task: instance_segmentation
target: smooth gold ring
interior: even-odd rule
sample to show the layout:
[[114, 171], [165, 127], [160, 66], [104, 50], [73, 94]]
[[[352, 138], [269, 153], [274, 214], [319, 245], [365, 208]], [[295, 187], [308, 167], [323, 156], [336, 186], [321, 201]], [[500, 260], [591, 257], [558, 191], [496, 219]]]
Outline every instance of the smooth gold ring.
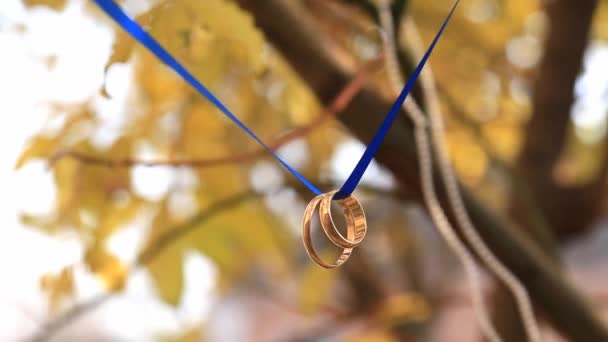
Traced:
[[319, 212], [321, 225], [323, 230], [330, 241], [336, 246], [344, 248], [353, 248], [358, 246], [364, 239], [367, 231], [367, 226], [365, 214], [359, 201], [352, 195], [336, 202], [343, 208], [347, 229], [347, 235], [352, 229], [354, 232], [354, 237], [348, 236], [345, 238], [336, 227], [331, 214], [331, 202], [337, 191], [333, 191], [320, 196], [322, 196]]
[[[312, 200], [305, 209], [303, 221], [303, 229], [302, 236], [305, 249], [311, 259], [320, 266], [329, 269], [341, 266], [350, 256], [352, 254], [353, 248], [344, 248], [340, 256], [336, 262], [332, 264], [326, 262], [319, 257], [314, 248], [310, 231], [312, 216], [319, 205], [322, 199], [326, 195], [319, 195]], [[351, 240], [355, 238], [355, 232], [354, 225], [347, 225], [347, 239]]]

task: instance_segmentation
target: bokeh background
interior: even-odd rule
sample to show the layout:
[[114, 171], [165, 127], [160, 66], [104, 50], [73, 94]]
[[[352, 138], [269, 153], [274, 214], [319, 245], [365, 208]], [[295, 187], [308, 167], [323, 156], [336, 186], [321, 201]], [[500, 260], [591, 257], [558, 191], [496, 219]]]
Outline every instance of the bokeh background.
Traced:
[[[0, 6], [0, 128], [2, 135], [0, 237], [0, 340], [105, 341], [304, 341], [311, 340], [380, 341], [480, 341], [461, 267], [440, 239], [420, 200], [416, 177], [404, 176], [401, 164], [417, 173], [416, 160], [392, 146], [370, 167], [358, 192], [371, 225], [366, 241], [344, 268], [327, 272], [310, 262], [300, 242], [300, 223], [304, 207], [312, 196], [254, 142], [172, 72], [121, 31], [88, 0], [2, 0]], [[508, 227], [524, 237], [559, 276], [547, 288], [567, 284], [599, 322], [608, 318], [608, 234], [606, 214], [608, 83], [608, 1], [463, 0], [431, 60], [446, 121], [446, 134], [454, 166], [465, 187], [497, 217], [507, 218]], [[238, 0], [126, 0], [119, 2], [263, 139], [272, 144], [287, 161], [324, 189], [338, 188], [356, 163], [376, 125], [358, 120], [357, 95], [372, 94], [383, 104], [393, 100], [380, 59], [382, 48], [372, 2], [351, 0]], [[398, 20], [410, 15], [428, 44], [452, 5], [449, 1], [398, 1]], [[566, 317], [569, 309], [557, 296], [553, 312], [536, 302], [546, 339], [560, 341], [583, 336], [589, 317], [572, 317], [572, 325], [559, 324], [559, 309]], [[486, 291], [496, 321], [507, 341], [521, 340], [521, 330], [505, 290], [487, 276]], [[323, 112], [357, 72], [366, 71], [362, 90], [333, 117]], [[382, 107], [366, 112], [369, 118], [383, 116]], [[297, 40], [304, 26], [309, 40]], [[405, 71], [417, 61], [405, 57]], [[344, 79], [322, 73], [331, 69]]]

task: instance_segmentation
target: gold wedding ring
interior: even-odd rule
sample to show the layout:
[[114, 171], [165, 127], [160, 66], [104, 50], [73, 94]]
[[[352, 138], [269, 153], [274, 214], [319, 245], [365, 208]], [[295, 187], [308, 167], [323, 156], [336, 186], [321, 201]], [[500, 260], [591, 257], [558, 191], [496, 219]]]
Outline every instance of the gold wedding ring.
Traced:
[[354, 229], [354, 239], [346, 238], [340, 233], [336, 227], [331, 214], [331, 202], [337, 191], [333, 191], [323, 195], [320, 207], [320, 220], [322, 228], [330, 241], [335, 245], [344, 248], [353, 248], [359, 245], [363, 240], [366, 234], [367, 229], [366, 218], [362, 207], [358, 200], [352, 195], [336, 202], [343, 208], [346, 221], [347, 229]]
[[[367, 228], [365, 215], [362, 206], [354, 196], [350, 195], [346, 198], [336, 202], [343, 208], [346, 221], [346, 237], [343, 236], [336, 227], [331, 215], [331, 202], [333, 197], [337, 191], [333, 191], [328, 193], [314, 197], [305, 209], [303, 221], [303, 232], [302, 237], [306, 251], [312, 260], [320, 266], [329, 269], [341, 266], [351, 255], [354, 248], [358, 246], [363, 240], [366, 234]], [[336, 263], [328, 263], [321, 259], [314, 248], [310, 231], [311, 227], [312, 216], [317, 208], [319, 206], [319, 211], [321, 226], [325, 234], [332, 243], [343, 250]]]
[[[320, 266], [329, 269], [341, 266], [350, 256], [352, 252], [352, 248], [344, 248], [342, 253], [336, 262], [337, 263], [331, 264], [326, 262], [319, 257], [314, 248], [310, 231], [312, 216], [324, 195], [318, 195], [307, 206], [304, 213], [303, 226], [303, 238], [304, 246], [310, 258]], [[347, 227], [347, 238], [354, 239], [354, 229]]]

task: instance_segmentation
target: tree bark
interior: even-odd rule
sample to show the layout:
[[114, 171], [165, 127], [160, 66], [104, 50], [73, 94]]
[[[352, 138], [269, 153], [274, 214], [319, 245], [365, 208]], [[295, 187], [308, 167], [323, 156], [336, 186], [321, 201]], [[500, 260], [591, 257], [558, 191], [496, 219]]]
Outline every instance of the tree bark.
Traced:
[[[566, 144], [570, 121], [570, 112], [574, 99], [574, 83], [582, 67], [582, 60], [587, 43], [593, 15], [597, 5], [597, 0], [557, 0], [546, 2], [545, 12], [549, 20], [549, 30], [544, 53], [533, 88], [533, 114], [527, 126], [525, 139], [518, 163], [518, 167], [530, 186], [530, 190], [546, 219], [558, 235], [563, 236], [579, 232], [587, 228], [596, 217], [605, 179], [605, 172], [596, 181], [602, 184], [592, 184], [580, 187], [566, 187], [558, 185], [553, 177], [555, 167]], [[516, 212], [525, 211], [525, 208], [519, 208]]]
[[[512, 215], [525, 228], [529, 236], [543, 248], [549, 248], [553, 244], [549, 237], [535, 229], [533, 212], [541, 215], [541, 219], [549, 225], [555, 236], [562, 236], [578, 233], [588, 228], [598, 212], [603, 194], [602, 187], [597, 184], [590, 184], [583, 187], [568, 188], [557, 185], [553, 177], [555, 167], [566, 144], [570, 122], [570, 112], [574, 99], [574, 83], [582, 65], [582, 59], [587, 43], [593, 14], [597, 5], [597, 0], [558, 0], [545, 3], [545, 12], [549, 21], [549, 30], [543, 55], [533, 87], [533, 107], [532, 116], [526, 128], [526, 134], [517, 166], [517, 177], [522, 177], [527, 187], [525, 191], [529, 201], [512, 201]], [[503, 286], [498, 285], [492, 293], [493, 317], [500, 334], [508, 340], [521, 340], [525, 335], [513, 298]], [[595, 181], [603, 184], [606, 172], [602, 170], [602, 176]], [[536, 206], [533, 211], [530, 205]]]

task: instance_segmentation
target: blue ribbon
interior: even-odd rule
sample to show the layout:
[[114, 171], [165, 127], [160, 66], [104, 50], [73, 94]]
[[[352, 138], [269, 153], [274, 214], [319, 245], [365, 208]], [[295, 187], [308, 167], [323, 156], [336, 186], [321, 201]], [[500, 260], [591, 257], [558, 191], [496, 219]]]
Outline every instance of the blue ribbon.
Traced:
[[[177, 73], [188, 83], [212, 103], [230, 119], [249, 135], [271, 154], [289, 171], [312, 192], [318, 195], [324, 193], [302, 175], [279, 156], [239, 119], [216, 97], [204, 86], [183, 66], [171, 55], [150, 35], [136, 22], [127, 16], [125, 12], [112, 0], [93, 0], [98, 6], [135, 39], [143, 45], [169, 67]], [[406, 84], [359, 161], [339, 191], [335, 194], [334, 199], [341, 199], [350, 195], [355, 189], [387, 134], [408, 95], [412, 89], [430, 55], [461, 0], [457, 0], [442, 25], [427, 51]]]

